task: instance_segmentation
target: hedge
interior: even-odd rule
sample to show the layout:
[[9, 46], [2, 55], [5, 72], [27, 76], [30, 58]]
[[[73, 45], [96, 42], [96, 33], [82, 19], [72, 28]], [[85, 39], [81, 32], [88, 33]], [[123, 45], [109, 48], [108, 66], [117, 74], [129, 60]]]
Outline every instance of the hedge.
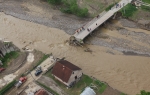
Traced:
[[0, 95], [3, 95], [9, 90], [13, 87], [16, 82], [16, 80], [14, 80], [8, 84], [0, 90]]

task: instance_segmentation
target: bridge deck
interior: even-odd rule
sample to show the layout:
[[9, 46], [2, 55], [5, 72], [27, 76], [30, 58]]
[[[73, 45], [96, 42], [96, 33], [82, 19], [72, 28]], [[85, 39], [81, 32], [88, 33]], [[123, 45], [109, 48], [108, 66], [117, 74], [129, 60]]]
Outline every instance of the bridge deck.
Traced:
[[107, 11], [105, 11], [99, 14], [99, 16], [98, 16], [93, 19], [88, 23], [84, 26], [75, 31], [74, 37], [77, 38], [75, 39], [79, 41], [82, 40], [86, 37], [98, 27], [101, 25], [112, 16], [118, 11], [126, 5], [132, 1], [130, 0], [122, 0], [118, 3], [119, 5], [117, 8], [115, 4], [115, 6], [111, 8], [112, 9], [106, 12]]

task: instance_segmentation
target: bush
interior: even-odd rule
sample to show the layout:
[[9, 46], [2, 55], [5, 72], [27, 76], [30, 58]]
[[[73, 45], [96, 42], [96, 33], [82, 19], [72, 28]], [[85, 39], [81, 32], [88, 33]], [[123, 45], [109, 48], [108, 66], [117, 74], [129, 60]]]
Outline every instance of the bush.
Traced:
[[49, 3], [54, 4], [61, 4], [62, 0], [47, 0]]
[[108, 6], [105, 10], [105, 11], [109, 11], [115, 4], [112, 4]]
[[147, 92], [143, 90], [142, 89], [141, 94], [136, 94], [139, 95], [150, 95], [150, 92]]
[[8, 84], [3, 88], [0, 90], [0, 95], [3, 95], [9, 90], [13, 87], [16, 82], [16, 80], [14, 80]]
[[0, 58], [0, 59], [2, 62], [3, 63], [3, 67], [7, 68], [5, 67], [7, 67], [7, 63], [10, 62], [11, 59], [15, 59], [19, 56], [19, 52], [15, 51], [11, 51], [11, 52], [6, 54], [4, 57], [5, 58]]
[[77, 14], [77, 16], [82, 17], [86, 17], [88, 14], [88, 9], [86, 8], [82, 9], [81, 8]]
[[65, 0], [63, 0], [63, 5], [64, 5], [62, 9], [61, 7], [61, 10], [62, 12], [76, 15], [80, 17], [86, 17], [88, 14], [88, 9], [86, 8], [79, 8], [78, 4], [77, 6], [77, 1], [76, 0], [72, 0], [69, 2]]
[[150, 13], [150, 7], [142, 5], [141, 8], [146, 11], [149, 11]]

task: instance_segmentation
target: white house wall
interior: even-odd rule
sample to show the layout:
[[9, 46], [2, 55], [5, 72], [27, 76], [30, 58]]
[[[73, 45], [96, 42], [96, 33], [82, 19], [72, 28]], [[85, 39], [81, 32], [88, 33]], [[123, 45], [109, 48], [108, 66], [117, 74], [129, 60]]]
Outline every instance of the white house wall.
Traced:
[[74, 73], [73, 75], [73, 72], [68, 82], [68, 84], [69, 84], [74, 81], [75, 81], [75, 77], [76, 75], [78, 79], [79, 78], [82, 76], [82, 70], [76, 70], [78, 71], [73, 71]]

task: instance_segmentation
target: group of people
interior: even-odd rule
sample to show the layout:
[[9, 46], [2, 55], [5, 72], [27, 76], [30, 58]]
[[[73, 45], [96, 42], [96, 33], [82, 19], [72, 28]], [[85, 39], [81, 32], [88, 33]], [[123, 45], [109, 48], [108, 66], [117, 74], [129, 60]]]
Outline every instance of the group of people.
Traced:
[[[83, 27], [75, 31], [78, 33], [79, 33], [83, 30], [85, 30], [85, 28]], [[86, 30], [90, 32], [91, 30], [91, 28], [86, 28], [88, 29]]]
[[83, 26], [82, 28], [81, 28], [75, 31], [78, 33], [82, 31], [83, 30], [85, 30]]
[[91, 28], [89, 29], [88, 27], [87, 29], [90, 33]]

